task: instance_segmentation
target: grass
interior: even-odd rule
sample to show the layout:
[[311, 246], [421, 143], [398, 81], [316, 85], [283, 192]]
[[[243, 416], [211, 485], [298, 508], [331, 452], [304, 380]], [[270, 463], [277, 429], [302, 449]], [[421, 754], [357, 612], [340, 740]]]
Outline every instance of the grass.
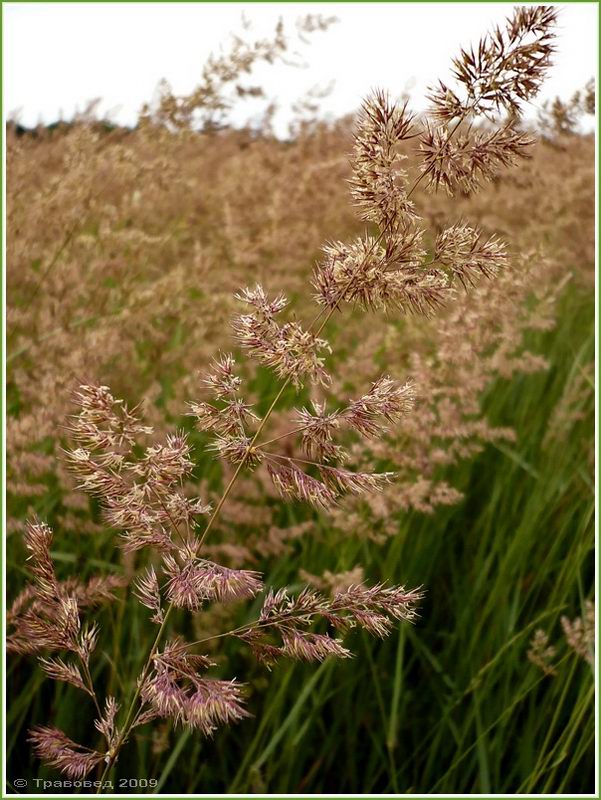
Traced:
[[[578, 401], [585, 418], [575, 422], [558, 443], [542, 447], [549, 420], [564, 391], [594, 357], [593, 297], [591, 292], [573, 286], [564, 293], [556, 330], [532, 336], [532, 347], [549, 358], [549, 371], [494, 383], [483, 402], [493, 422], [514, 427], [519, 435], [516, 444], [487, 448], [477, 459], [453, 470], [452, 481], [466, 492], [464, 502], [429, 516], [410, 514], [399, 519], [398, 534], [384, 545], [339, 536], [316, 518], [316, 534], [297, 541], [294, 557], [263, 565], [269, 584], [297, 584], [299, 567], [313, 573], [347, 570], [362, 562], [370, 579], [425, 585], [428, 594], [417, 626], [404, 626], [383, 643], [354, 632], [354, 660], [318, 665], [280, 664], [269, 674], [255, 666], [235, 644], [228, 645], [227, 674], [249, 681], [249, 708], [256, 717], [207, 739], [172, 730], [166, 751], [154, 753], [150, 730], [144, 727], [123, 752], [115, 772], [121, 778], [156, 778], [163, 792], [432, 793], [577, 793], [594, 791], [594, 692], [591, 668], [564, 646], [559, 618], [579, 615], [584, 598], [591, 597], [594, 577], [594, 485], [586, 454], [592, 445], [593, 393], [586, 391]], [[35, 762], [25, 741], [27, 725], [49, 719], [85, 742], [88, 715], [76, 690], [44, 681], [29, 659], [13, 659], [9, 672], [9, 777], [58, 777]], [[129, 603], [101, 612], [106, 642], [115, 642], [96, 662], [99, 680], [120, 692], [133, 691], [131, 681], [143, 663], [153, 632], [140, 605]], [[58, 543], [56, 556], [66, 572], [122, 568], [108, 540]], [[546, 677], [527, 660], [528, 643], [537, 627], [545, 628], [558, 648], [558, 676]], [[22, 548], [10, 547], [9, 575], [23, 572]]]

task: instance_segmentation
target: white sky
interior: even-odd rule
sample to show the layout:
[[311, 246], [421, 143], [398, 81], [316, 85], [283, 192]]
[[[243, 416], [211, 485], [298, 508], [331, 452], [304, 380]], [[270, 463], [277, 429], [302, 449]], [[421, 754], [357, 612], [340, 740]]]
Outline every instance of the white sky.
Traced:
[[[370, 88], [383, 87], [396, 96], [408, 88], [413, 109], [425, 108], [425, 88], [439, 78], [450, 79], [450, 60], [462, 46], [475, 42], [493, 23], [502, 23], [514, 6], [508, 3], [198, 3], [3, 3], [4, 65], [4, 107], [8, 113], [20, 109], [20, 120], [27, 125], [67, 118], [93, 98], [102, 97], [101, 111], [110, 111], [112, 119], [125, 124], [133, 123], [142, 104], [151, 98], [160, 78], [166, 78], [177, 93], [190, 92], [197, 83], [201, 67], [209, 53], [227, 45], [228, 35], [241, 32], [241, 11], [253, 25], [248, 37], [272, 33], [280, 15], [291, 33], [297, 17], [310, 13], [336, 16], [339, 21], [326, 32], [313, 33], [301, 52], [306, 66], [299, 70], [280, 64], [260, 68], [256, 80], [278, 103], [277, 129], [284, 133], [290, 114], [290, 105], [313, 86], [334, 83], [332, 93], [320, 103], [325, 113], [336, 116], [353, 111]], [[537, 102], [556, 95], [567, 98], [597, 72], [597, 2], [561, 4], [556, 64]], [[236, 120], [245, 121], [252, 108], [242, 103]]]

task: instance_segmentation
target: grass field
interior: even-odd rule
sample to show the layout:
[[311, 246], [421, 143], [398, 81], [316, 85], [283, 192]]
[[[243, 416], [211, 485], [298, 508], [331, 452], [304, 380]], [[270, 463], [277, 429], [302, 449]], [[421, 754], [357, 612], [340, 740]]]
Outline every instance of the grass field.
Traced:
[[[363, 562], [368, 578], [423, 585], [428, 591], [418, 624], [402, 627], [384, 643], [355, 633], [355, 659], [313, 667], [282, 663], [269, 674], [253, 665], [238, 646], [228, 646], [228, 674], [243, 676], [250, 683], [252, 719], [218, 733], [211, 742], [178, 730], [164, 731], [165, 743], [142, 729], [117, 763], [116, 779], [155, 778], [164, 792], [483, 792], [593, 792], [594, 690], [592, 669], [562, 642], [561, 615], [578, 616], [593, 587], [593, 387], [585, 381], [570, 407], [578, 418], [561, 427], [558, 439], [544, 440], [557, 407], [594, 356], [593, 297], [589, 290], [573, 285], [563, 293], [556, 329], [533, 337], [531, 345], [551, 362], [549, 371], [495, 383], [485, 395], [484, 407], [495, 422], [516, 428], [516, 443], [489, 447], [472, 462], [454, 470], [455, 481], [465, 493], [465, 501], [429, 516], [410, 512], [400, 522], [397, 535], [383, 546], [335, 534], [316, 517], [317, 533], [296, 542], [294, 557], [260, 565], [272, 585], [295, 585], [300, 567], [312, 573], [341, 572]], [[26, 741], [26, 726], [52, 713], [58, 727], [66, 726], [74, 737], [86, 737], [86, 724], [77, 690], [49, 682], [25, 660], [16, 658], [9, 667], [8, 752], [10, 777], [54, 777], [32, 760]], [[101, 683], [128, 693], [154, 635], [142, 607], [128, 602], [101, 613], [104, 647], [97, 667]], [[64, 574], [100, 568], [123, 569], [109, 540], [87, 537], [84, 542], [62, 541], [53, 554]], [[557, 676], [546, 676], [526, 659], [529, 643], [536, 628], [543, 628], [557, 647]], [[10, 548], [9, 575], [23, 572], [22, 548]], [[214, 470], [213, 463], [199, 462], [199, 473]]]
[[[334, 20], [311, 14], [253, 43], [237, 37], [207, 61], [194, 92], [178, 97], [164, 81], [130, 128], [95, 117], [94, 104], [73, 120], [29, 129], [12, 120], [7, 126], [7, 606], [7, 772], [10, 792], [93, 793], [93, 781], [110, 780], [102, 789], [129, 794], [593, 794], [595, 787], [594, 605], [595, 601], [595, 139], [585, 118], [595, 114], [594, 80], [568, 99], [539, 104], [536, 123], [519, 116], [540, 90], [556, 56], [557, 7], [523, 6], [452, 62], [454, 88], [432, 82], [427, 110], [414, 116], [395, 92], [374, 90], [355, 116], [326, 121], [312, 92], [294, 105], [287, 139], [274, 135], [275, 106], [258, 86], [247, 85], [254, 67], [283, 66], [293, 41], [327, 31]], [[266, 109], [245, 126], [235, 127], [230, 117], [247, 96]]]

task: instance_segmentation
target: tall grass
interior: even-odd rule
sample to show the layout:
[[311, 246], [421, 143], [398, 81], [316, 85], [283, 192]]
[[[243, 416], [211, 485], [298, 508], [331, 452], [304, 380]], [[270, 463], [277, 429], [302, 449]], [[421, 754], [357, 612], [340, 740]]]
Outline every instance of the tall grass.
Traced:
[[[325, 663], [316, 669], [296, 664], [278, 664], [269, 682], [235, 646], [227, 648], [232, 673], [249, 674], [252, 693], [248, 706], [257, 719], [217, 733], [211, 741], [178, 730], [167, 732], [168, 747], [141, 735], [124, 753], [117, 767], [117, 778], [157, 778], [160, 791], [259, 792], [593, 792], [594, 726], [593, 678], [590, 667], [563, 645], [559, 616], [577, 614], [593, 583], [593, 478], [587, 455], [592, 441], [593, 391], [582, 392], [577, 404], [584, 417], [574, 422], [558, 441], [542, 445], [558, 403], [594, 355], [593, 299], [583, 288], [569, 287], [564, 294], [555, 331], [533, 335], [532, 348], [546, 355], [552, 367], [546, 372], [494, 383], [483, 404], [495, 423], [516, 427], [517, 443], [498, 449], [491, 445], [473, 462], [453, 472], [467, 499], [450, 509], [439, 509], [433, 517], [410, 513], [400, 524], [398, 535], [382, 546], [350, 538], [338, 539], [325, 524], [316, 536], [299, 539], [294, 557], [264, 566], [269, 582], [294, 584], [300, 567], [313, 572], [342, 571], [361, 561], [376, 575], [393, 581], [403, 574], [417, 576], [429, 588], [421, 619], [414, 628], [405, 626], [388, 642], [375, 642], [360, 634], [352, 644], [359, 657], [350, 662]], [[25, 742], [25, 725], [52, 710], [58, 727], [64, 720], [77, 737], [80, 701], [75, 690], [52, 685], [20, 661], [9, 672], [10, 775], [53, 779], [53, 774], [32, 760]], [[113, 654], [105, 652], [111, 683], [127, 693], [150, 645], [153, 631], [137, 603], [108, 610], [102, 622], [125, 664], [118, 673], [111, 667]], [[114, 553], [104, 540], [86, 538], [90, 550], [78, 565], [68, 542], [53, 555], [70, 567], [119, 569]], [[527, 660], [528, 644], [536, 628], [544, 628], [558, 648], [557, 677], [547, 677]], [[22, 570], [22, 561], [12, 555], [8, 570]], [[211, 464], [200, 462], [199, 475], [213, 468]]]
[[[183, 398], [197, 397], [196, 371], [217, 350], [230, 348], [223, 325], [232, 286], [262, 280], [297, 297], [308, 276], [307, 253], [334, 231], [358, 231], [323, 172], [349, 177], [340, 159], [349, 142], [346, 124], [303, 129], [287, 144], [275, 142], [268, 127], [254, 133], [222, 130], [210, 120], [195, 130], [193, 119], [205, 92], [186, 100], [165, 94], [161, 108], [167, 117], [142, 114], [138, 128], [101, 134], [90, 120], [78, 120], [70, 130], [25, 138], [11, 130], [11, 163], [31, 203], [19, 191], [11, 199], [10, 598], [17, 597], [9, 668], [9, 777], [53, 780], [58, 776], [31, 759], [31, 741], [41, 756], [68, 774], [110, 777], [116, 790], [146, 792], [580, 792], [593, 790], [593, 677], [589, 649], [577, 650], [564, 620], [577, 618], [592, 600], [594, 487], [593, 460], [592, 140], [559, 127], [531, 161], [497, 176], [532, 141], [516, 120], [498, 130], [462, 125], [465, 115], [493, 112], [494, 100], [514, 111], [537, 88], [552, 51], [545, 35], [538, 45], [521, 45], [520, 24], [544, 32], [556, 11], [545, 7], [518, 10], [508, 37], [521, 53], [535, 58], [523, 75], [501, 60], [493, 38], [478, 49], [485, 74], [487, 63], [507, 65], [506, 83], [481, 84], [464, 104], [441, 84], [432, 97], [438, 121], [459, 120], [452, 128], [425, 125], [414, 150], [407, 113], [376, 92], [361, 114], [351, 167], [353, 196], [363, 221], [381, 232], [350, 244], [327, 246], [312, 284], [329, 310], [315, 319], [333, 346], [323, 369], [332, 371], [332, 399], [356, 397], [371, 383], [371, 400], [389, 420], [404, 413], [419, 388], [415, 413], [398, 420], [397, 434], [361, 426], [370, 421], [369, 405], [349, 404], [325, 434], [318, 424], [325, 411], [300, 412], [305, 457], [296, 458], [296, 446], [282, 428], [288, 411], [321, 395], [297, 379], [306, 371], [323, 384], [325, 374], [313, 348], [300, 350], [296, 322], [280, 327], [260, 288], [240, 295], [259, 316], [236, 317], [236, 337], [261, 363], [243, 371], [248, 396], [263, 417], [251, 440], [231, 427], [233, 407], [191, 404], [198, 428], [185, 418]], [[356, 658], [310, 666], [288, 661], [275, 663], [271, 674], [228, 634], [253, 621], [258, 632], [257, 573], [225, 568], [260, 570], [268, 584], [297, 595], [306, 582], [324, 590], [332, 575], [368, 585], [422, 584], [427, 594], [415, 626], [366, 625], [366, 605], [347, 641]], [[57, 580], [113, 575], [151, 608], [159, 592], [150, 571], [140, 592], [140, 569], [149, 559], [131, 551], [170, 525], [186, 547], [164, 560], [169, 611], [157, 613], [158, 634], [128, 591], [93, 614], [102, 628], [93, 663], [86, 652], [85, 635], [64, 622], [80, 588]], [[192, 663], [153, 660], [163, 631], [172, 629], [215, 661], [215, 679], [237, 677], [246, 682], [250, 721], [228, 700], [228, 684], [212, 681], [237, 721], [209, 737], [214, 720], [199, 677], [181, 671]], [[364, 446], [350, 443], [357, 487], [385, 489], [319, 513], [276, 493], [314, 501], [316, 508], [330, 506], [327, 474], [352, 489], [351, 473], [313, 459], [342, 455], [330, 446], [333, 429], [354, 419], [354, 431], [373, 435]], [[186, 432], [144, 451], [127, 433], [144, 433], [105, 389], [81, 386], [68, 435], [62, 429], [72, 383], [109, 383], [134, 402], [141, 398], [160, 437], [179, 424]], [[253, 653], [321, 659], [326, 652], [350, 656], [335, 639], [294, 633], [294, 612], [276, 620], [281, 638], [252, 640]], [[179, 489], [212, 501], [215, 509], [200, 538], [184, 540], [168, 508]], [[62, 733], [34, 726], [50, 721], [80, 742], [94, 738], [93, 718], [102, 716], [99, 697], [122, 703], [119, 734], [98, 728], [107, 740], [101, 751], [76, 752]], [[40, 646], [68, 650], [80, 658], [82, 674], [41, 661], [49, 675], [68, 684], [44, 681], [24, 656]], [[273, 486], [259, 471], [237, 481], [246, 463], [274, 441], [283, 449], [276, 457]], [[356, 308], [342, 319], [334, 312], [350, 289], [365, 307], [398, 308], [367, 328]], [[234, 396], [228, 356], [204, 385], [212, 386], [218, 404]], [[313, 601], [326, 620], [340, 624], [353, 607], [324, 597]], [[406, 194], [396, 162], [410, 154], [424, 161]], [[391, 382], [374, 383], [374, 370], [410, 378], [406, 409]], [[66, 450], [92, 500], [72, 491], [73, 481], [56, 455]], [[133, 730], [139, 696], [164, 720]], [[455, 76], [471, 87], [474, 56], [463, 50]], [[219, 176], [192, 169], [189, 156], [220, 165]], [[221, 460], [212, 459], [209, 435], [216, 412]], [[51, 552], [43, 523], [24, 524], [35, 513], [57, 529]], [[171, 688], [149, 688], [163, 667], [174, 676]], [[37, 578], [36, 594], [19, 594], [29, 572]], [[311, 465], [290, 478], [279, 463]], [[537, 641], [552, 661], [552, 668], [532, 655]], [[362, 629], [394, 634], [386, 641], [368, 639]], [[447, 299], [435, 319], [419, 315]], [[446, 295], [453, 277], [467, 291]], [[255, 444], [268, 417], [270, 439]], [[511, 261], [495, 232], [511, 240]], [[324, 483], [317, 490], [310, 471], [318, 467]], [[399, 472], [397, 484], [383, 487], [390, 470]], [[132, 548], [115, 548], [124, 529]], [[17, 533], [25, 529], [31, 565]], [[424, 229], [408, 200], [424, 211]], [[451, 197], [425, 193], [444, 185]], [[471, 199], [480, 178], [488, 187]], [[473, 218], [481, 233], [458, 221]]]

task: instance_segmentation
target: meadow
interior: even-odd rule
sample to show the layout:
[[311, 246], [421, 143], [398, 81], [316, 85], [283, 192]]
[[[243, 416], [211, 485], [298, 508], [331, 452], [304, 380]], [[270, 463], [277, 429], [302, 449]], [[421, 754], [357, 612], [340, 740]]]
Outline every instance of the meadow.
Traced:
[[[594, 788], [594, 453], [594, 185], [594, 137], [579, 130], [592, 101], [589, 95], [543, 110], [528, 158], [505, 166], [479, 188], [464, 184], [452, 194], [420, 180], [412, 197], [424, 227], [424, 253], [435, 254], [441, 232], [460, 221], [509, 243], [509, 259], [497, 273], [460, 282], [450, 300], [430, 315], [391, 308], [368, 316], [357, 306], [328, 319], [324, 332], [333, 350], [324, 357], [336, 401], [359, 397], [384, 373], [415, 385], [414, 408], [367, 442], [346, 436], [351, 462], [362, 470], [394, 471], [397, 477], [377, 494], [350, 495], [328, 510], [285, 500], [260, 469], [239, 479], [202, 554], [229, 569], [258, 571], [267, 586], [284, 587], [295, 597], [306, 585], [328, 597], [362, 584], [421, 588], [417, 618], [395, 624], [382, 639], [355, 625], [344, 640], [354, 657], [258, 663], [240, 638], [218, 636], [256, 619], [264, 599], [252, 591], [245, 602], [213, 603], [197, 614], [176, 605], [168, 623], [189, 641], [210, 639], [204, 649], [218, 677], [243, 681], [248, 716], [207, 736], [166, 717], [138, 727], [109, 767], [115, 790], [130, 793], [587, 793]], [[284, 41], [279, 30], [273, 42], [231, 54], [231, 63], [209, 63], [207, 75], [221, 75], [182, 102], [165, 92], [131, 130], [89, 116], [48, 128], [7, 127], [7, 595], [17, 633], [7, 666], [8, 789], [15, 792], [14, 781], [58, 780], [61, 775], [34, 756], [28, 731], [49, 721], [74, 739], [94, 747], [94, 700], [66, 681], [51, 681], [17, 636], [32, 570], [23, 538], [27, 521], [37, 517], [55, 531], [50, 552], [60, 586], [104, 576], [86, 610], [100, 628], [89, 678], [103, 695], [131, 698], [157, 632], [147, 609], [134, 598], [135, 582], [157, 554], [116, 546], [123, 529], [107, 522], [98, 497], [88, 498], [67, 468], [78, 385], [105, 385], [153, 426], [151, 445], [179, 429], [189, 436], [191, 466], [182, 487], [216, 507], [236, 464], [210, 451], [211, 429], [198, 430], [186, 404], [201, 402], [205, 389], [199, 378], [218, 354], [233, 351], [249, 398], [264, 416], [282, 384], [267, 366], [245, 361], [228, 323], [240, 311], [239, 289], [260, 283], [270, 296], [285, 291], [301, 321], [314, 316], [313, 270], [325, 242], [352, 240], [377, 223], [359, 217], [348, 193], [356, 118], [326, 123], [305, 110], [287, 141], [274, 137], [268, 113], [259, 128], [230, 128], [225, 91], [258, 59], [276, 59]], [[284, 439], [284, 459], [301, 452], [286, 436], [286, 412], [321, 398], [321, 389], [288, 384], [270, 421], [269, 440]], [[398, 148], [410, 164], [417, 144], [407, 138]], [[100, 778], [102, 763], [87, 777]]]

